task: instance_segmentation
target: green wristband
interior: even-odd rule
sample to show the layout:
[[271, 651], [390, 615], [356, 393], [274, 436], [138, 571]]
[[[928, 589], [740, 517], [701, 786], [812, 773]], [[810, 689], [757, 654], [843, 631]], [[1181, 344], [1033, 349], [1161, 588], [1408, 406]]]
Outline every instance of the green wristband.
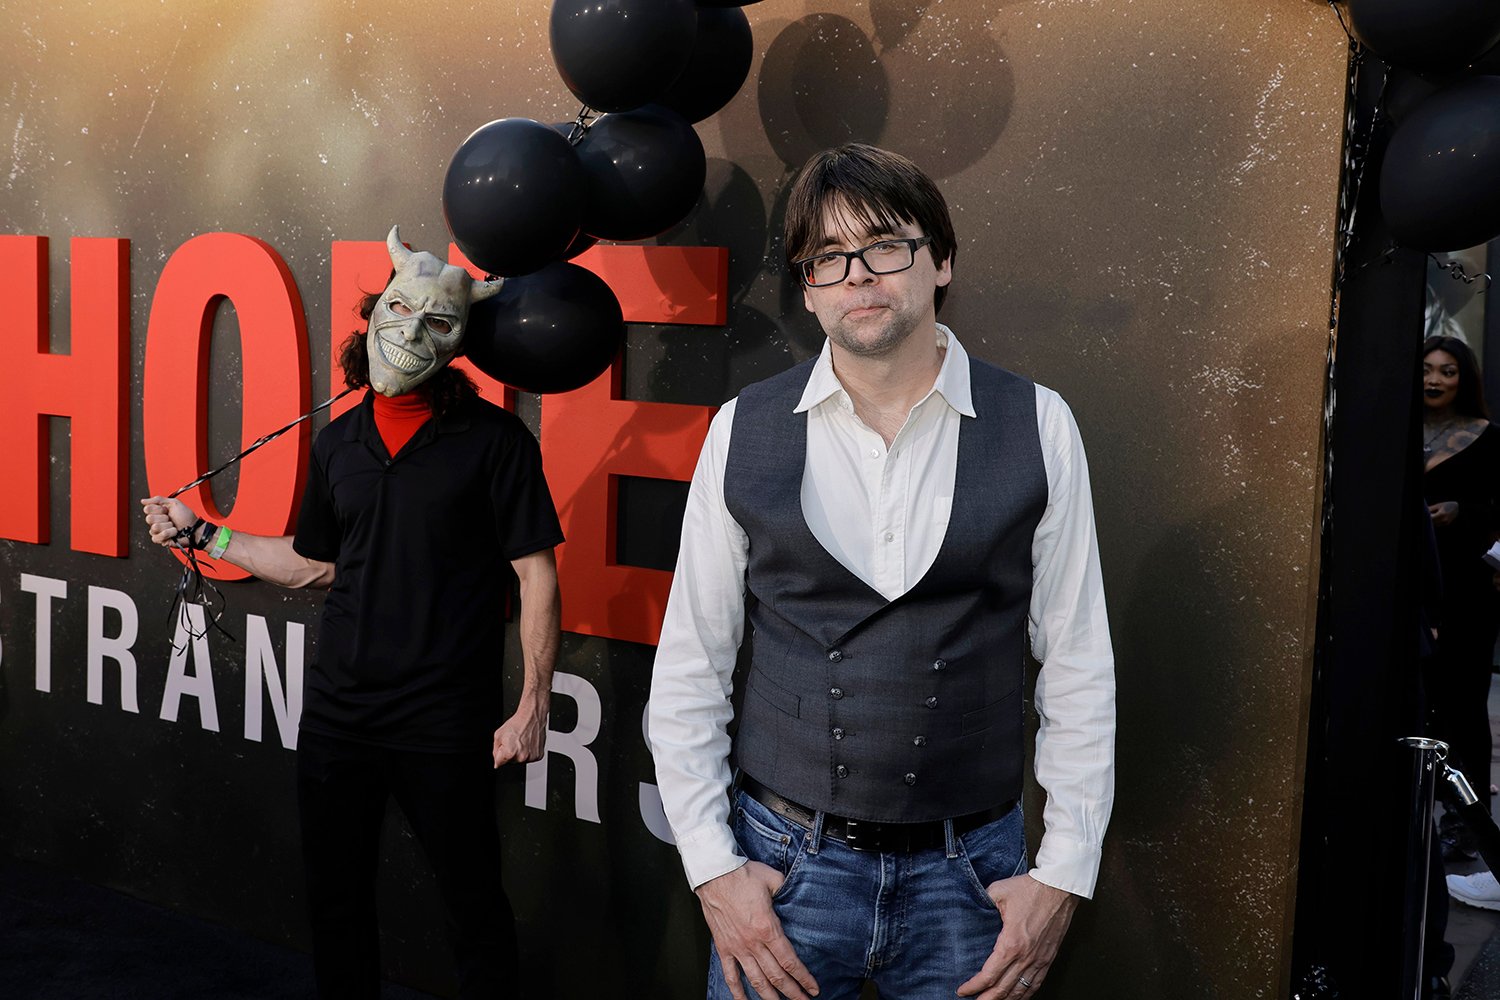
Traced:
[[233, 533], [226, 525], [220, 526], [217, 537], [212, 548], [208, 554], [210, 558], [217, 560], [222, 557]]

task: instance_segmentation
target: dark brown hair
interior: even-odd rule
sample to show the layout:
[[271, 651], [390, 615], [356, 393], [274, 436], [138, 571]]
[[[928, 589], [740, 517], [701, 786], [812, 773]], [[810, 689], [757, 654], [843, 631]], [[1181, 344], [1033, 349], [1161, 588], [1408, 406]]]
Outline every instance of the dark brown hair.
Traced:
[[[892, 232], [904, 224], [912, 224], [932, 240], [927, 247], [936, 265], [956, 257], [956, 240], [946, 200], [932, 180], [907, 157], [863, 143], [851, 143], [815, 154], [803, 167], [790, 189], [785, 217], [784, 248], [788, 264], [819, 251], [831, 234], [824, 231], [825, 210], [834, 205], [845, 205], [853, 215], [863, 217], [873, 232]], [[940, 310], [948, 287], [939, 285], [934, 292], [935, 310]]]
[[[426, 398], [435, 416], [442, 416], [464, 400], [479, 395], [475, 384], [466, 372], [456, 368], [451, 363], [417, 386], [414, 391]], [[352, 389], [369, 387], [368, 364], [367, 331], [356, 330], [349, 335], [340, 347], [339, 362], [344, 374], [345, 385]], [[368, 322], [381, 292], [367, 293], [360, 301], [359, 316]]]
[[1455, 358], [1459, 371], [1459, 380], [1453, 406], [1455, 412], [1464, 416], [1488, 419], [1489, 415], [1484, 396], [1482, 380], [1477, 362], [1471, 350], [1463, 341], [1453, 337], [1435, 335], [1425, 339], [1422, 346], [1422, 360], [1435, 351], [1444, 351]]

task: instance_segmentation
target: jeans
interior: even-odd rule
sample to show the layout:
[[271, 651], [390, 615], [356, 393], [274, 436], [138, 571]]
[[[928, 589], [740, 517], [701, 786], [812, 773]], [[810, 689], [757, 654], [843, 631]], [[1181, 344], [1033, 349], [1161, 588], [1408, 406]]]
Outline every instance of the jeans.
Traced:
[[[821, 834], [821, 813], [812, 830], [793, 824], [740, 791], [735, 799], [731, 826], [743, 854], [782, 873], [786, 880], [772, 897], [773, 908], [795, 951], [819, 984], [819, 1000], [856, 1000], [866, 979], [874, 982], [885, 1000], [953, 1000], [957, 987], [978, 972], [993, 949], [1001, 927], [1000, 914], [985, 890], [989, 883], [1024, 873], [1028, 869], [1020, 805], [999, 819], [956, 838], [949, 829], [947, 846], [914, 852], [860, 852]], [[716, 950], [711, 949], [708, 1000], [730, 1000]], [[747, 997], [755, 996], [747, 981], [741, 981]]]
[[380, 850], [379, 840], [388, 797], [395, 797], [432, 868], [445, 906], [462, 998], [495, 998], [515, 995], [517, 947], [513, 914], [501, 884], [500, 847], [494, 807], [494, 775], [490, 752], [436, 753], [397, 750], [333, 738], [303, 730], [299, 735], [298, 772], [301, 827], [318, 995], [325, 1000], [372, 1000], [378, 996], [380, 975], [379, 940], [376, 919], [376, 873]]

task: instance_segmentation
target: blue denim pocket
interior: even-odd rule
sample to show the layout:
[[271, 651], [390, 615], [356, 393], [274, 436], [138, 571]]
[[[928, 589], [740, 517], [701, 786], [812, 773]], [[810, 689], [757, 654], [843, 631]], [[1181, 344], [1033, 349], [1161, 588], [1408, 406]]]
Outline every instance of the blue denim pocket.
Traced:
[[959, 838], [959, 852], [977, 903], [992, 910], [995, 904], [986, 891], [989, 884], [1024, 873], [1028, 864], [1021, 807], [1018, 805], [1003, 817], [969, 832]]
[[737, 796], [733, 818], [733, 833], [740, 848], [747, 858], [773, 868], [783, 875], [784, 881], [772, 897], [774, 901], [786, 895], [804, 859], [811, 834], [801, 827], [777, 815], [741, 791]]

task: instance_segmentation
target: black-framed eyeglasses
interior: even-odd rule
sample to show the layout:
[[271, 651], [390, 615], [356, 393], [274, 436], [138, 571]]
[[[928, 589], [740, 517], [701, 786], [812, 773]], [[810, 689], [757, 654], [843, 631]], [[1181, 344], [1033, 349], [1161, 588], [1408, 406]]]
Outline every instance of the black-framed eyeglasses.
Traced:
[[853, 259], [859, 258], [867, 270], [874, 274], [890, 274], [906, 270], [914, 265], [916, 249], [931, 243], [933, 236], [882, 240], [854, 251], [828, 251], [794, 261], [791, 265], [799, 278], [807, 287], [821, 287], [839, 284], [847, 278]]

